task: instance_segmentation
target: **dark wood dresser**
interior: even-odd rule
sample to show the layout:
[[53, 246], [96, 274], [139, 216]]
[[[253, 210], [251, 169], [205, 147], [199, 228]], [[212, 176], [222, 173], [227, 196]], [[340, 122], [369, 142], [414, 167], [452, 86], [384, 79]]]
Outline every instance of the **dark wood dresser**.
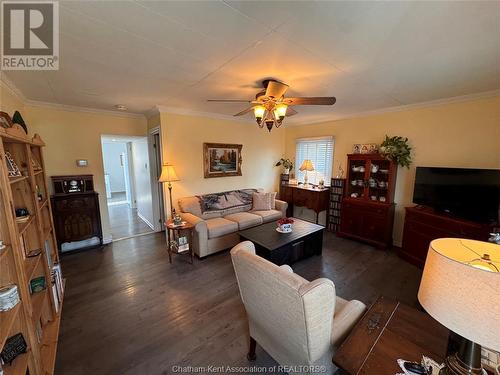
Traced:
[[430, 242], [435, 239], [440, 238], [465, 238], [483, 241], [488, 241], [489, 233], [494, 230], [492, 226], [477, 223], [456, 218], [446, 214], [435, 212], [432, 208], [420, 206], [406, 208], [402, 247], [398, 250], [400, 257], [421, 268], [425, 267], [424, 266]]
[[319, 212], [328, 211], [330, 189], [328, 187], [324, 188], [319, 188], [305, 187], [297, 185], [282, 184], [280, 187], [280, 199], [288, 203], [287, 216], [293, 216], [293, 205], [310, 208], [312, 210], [316, 213], [316, 223], [318, 223]]
[[77, 175], [75, 176], [53, 176], [52, 179], [55, 194], [51, 198], [58, 247], [61, 252], [63, 243], [77, 242], [96, 238], [99, 242], [88, 246], [83, 243], [79, 249], [88, 247], [101, 246], [103, 240], [99, 206], [98, 193], [94, 191], [92, 175]]
[[345, 188], [346, 192], [341, 205], [341, 212], [340, 229], [337, 235], [366, 242], [374, 246], [381, 248], [391, 247], [395, 205], [394, 200], [394, 195], [397, 171], [397, 164], [377, 154], [349, 154], [348, 159], [348, 171]]

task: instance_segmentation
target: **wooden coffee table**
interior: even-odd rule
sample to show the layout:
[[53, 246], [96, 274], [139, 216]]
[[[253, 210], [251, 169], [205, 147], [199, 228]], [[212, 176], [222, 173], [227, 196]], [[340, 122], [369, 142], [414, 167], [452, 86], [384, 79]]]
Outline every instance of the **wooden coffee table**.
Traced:
[[442, 364], [446, 354], [449, 334], [449, 330], [425, 313], [403, 304], [380, 296], [354, 328], [333, 357], [333, 363], [342, 369], [341, 374], [394, 374], [402, 372], [396, 361], [402, 359], [420, 362], [423, 354]]
[[314, 255], [321, 255], [322, 249], [324, 227], [319, 225], [295, 218], [293, 218], [294, 221], [292, 233], [280, 233], [276, 231], [277, 225], [274, 221], [241, 231], [239, 233], [241, 241], [248, 240], [254, 243], [258, 255], [278, 265], [291, 264], [301, 259]]

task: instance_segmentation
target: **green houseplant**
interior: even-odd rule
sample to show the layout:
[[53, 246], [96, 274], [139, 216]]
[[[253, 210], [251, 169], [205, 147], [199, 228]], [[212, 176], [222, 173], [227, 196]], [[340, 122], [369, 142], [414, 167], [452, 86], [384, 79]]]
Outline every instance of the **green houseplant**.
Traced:
[[404, 138], [399, 136], [390, 137], [386, 135], [385, 139], [382, 143], [379, 148], [379, 153], [384, 156], [388, 159], [393, 161], [397, 163], [398, 165], [409, 168], [410, 164], [412, 163], [411, 154], [411, 148], [408, 143], [408, 138]]
[[282, 158], [274, 165], [277, 166], [282, 166], [284, 170], [284, 174], [288, 174], [293, 167], [293, 163], [291, 160], [287, 158], [287, 159]]

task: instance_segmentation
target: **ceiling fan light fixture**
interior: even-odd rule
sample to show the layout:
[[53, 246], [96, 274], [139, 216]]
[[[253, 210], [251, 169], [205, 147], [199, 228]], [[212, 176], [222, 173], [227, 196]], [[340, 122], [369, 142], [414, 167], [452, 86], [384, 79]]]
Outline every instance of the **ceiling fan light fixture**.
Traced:
[[265, 119], [265, 123], [267, 128], [269, 132], [271, 131], [275, 122], [275, 121], [271, 119], [267, 119], [266, 121]]
[[288, 106], [287, 104], [281, 103], [279, 104], [277, 104], [274, 110], [274, 114], [276, 119], [279, 119], [280, 123], [285, 118]]
[[261, 124], [264, 117], [265, 111], [266, 113], [266, 109], [264, 106], [258, 105], [254, 107], [254, 113], [256, 120], [259, 125]]

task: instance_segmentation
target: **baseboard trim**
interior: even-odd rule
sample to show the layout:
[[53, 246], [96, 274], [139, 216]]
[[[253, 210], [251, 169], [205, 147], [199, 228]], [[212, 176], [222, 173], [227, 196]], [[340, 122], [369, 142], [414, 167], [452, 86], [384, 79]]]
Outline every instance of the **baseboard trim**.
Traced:
[[141, 220], [143, 220], [154, 232], [155, 230], [154, 225], [147, 220], [143, 215], [140, 215], [142, 214], [138, 212], [137, 214]]
[[106, 236], [104, 237], [103, 238], [103, 244], [108, 244], [112, 242], [113, 240], [112, 236]]

